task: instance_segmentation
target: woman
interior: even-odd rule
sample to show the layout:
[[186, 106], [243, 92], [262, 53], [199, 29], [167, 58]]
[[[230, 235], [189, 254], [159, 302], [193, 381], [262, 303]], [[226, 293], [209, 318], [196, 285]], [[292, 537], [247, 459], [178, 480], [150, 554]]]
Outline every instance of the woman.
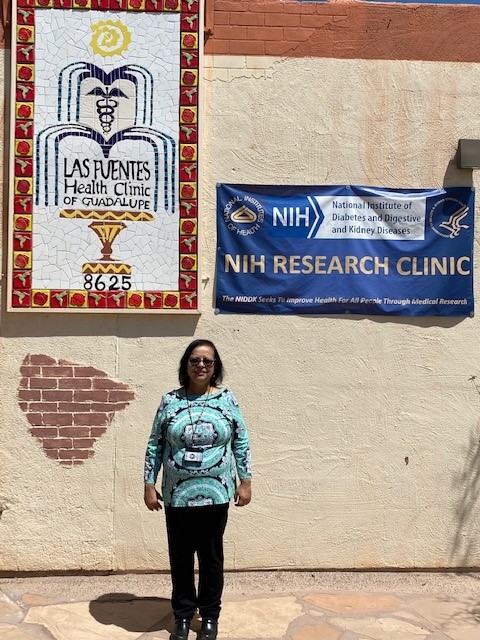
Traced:
[[[155, 418], [146, 453], [144, 498], [147, 508], [152, 511], [161, 509], [160, 501], [164, 501], [172, 582], [172, 606], [175, 618], [175, 625], [169, 640], [187, 640], [191, 621], [198, 607], [203, 624], [196, 640], [216, 640], [223, 585], [223, 535], [227, 521], [229, 502], [233, 497], [237, 506], [246, 506], [251, 500], [251, 469], [249, 440], [246, 426], [234, 394], [221, 386], [223, 365], [216, 347], [210, 340], [195, 340], [187, 348], [180, 361], [179, 376], [181, 387], [164, 395]], [[198, 595], [195, 587], [194, 574], [194, 553], [198, 558], [199, 572]], [[162, 494], [157, 492], [155, 485], [159, 471], [163, 465]]]

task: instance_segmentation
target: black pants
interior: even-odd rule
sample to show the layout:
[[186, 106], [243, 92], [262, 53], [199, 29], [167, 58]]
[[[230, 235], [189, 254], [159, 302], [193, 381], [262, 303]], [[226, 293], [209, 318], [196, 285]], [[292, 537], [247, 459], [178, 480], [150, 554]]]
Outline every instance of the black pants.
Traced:
[[[192, 618], [198, 608], [202, 617], [218, 619], [220, 611], [224, 579], [223, 572], [224, 562], [223, 537], [228, 515], [228, 504], [200, 507], [165, 507], [172, 585], [172, 606], [175, 618]], [[194, 556], [197, 552], [199, 571], [198, 596], [196, 592], [194, 576]]]

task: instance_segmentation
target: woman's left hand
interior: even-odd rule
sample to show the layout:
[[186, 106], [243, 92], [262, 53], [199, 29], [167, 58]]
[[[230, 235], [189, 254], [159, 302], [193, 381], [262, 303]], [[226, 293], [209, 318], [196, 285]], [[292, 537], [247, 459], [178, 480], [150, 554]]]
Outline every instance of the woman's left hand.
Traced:
[[145, 504], [150, 511], [157, 511], [162, 509], [161, 502], [161, 496], [157, 490], [154, 484], [144, 484], [144, 500]]
[[235, 506], [239, 506], [239, 507], [248, 505], [251, 500], [251, 480], [249, 479], [247, 480], [242, 480], [240, 484], [237, 488], [235, 495]]

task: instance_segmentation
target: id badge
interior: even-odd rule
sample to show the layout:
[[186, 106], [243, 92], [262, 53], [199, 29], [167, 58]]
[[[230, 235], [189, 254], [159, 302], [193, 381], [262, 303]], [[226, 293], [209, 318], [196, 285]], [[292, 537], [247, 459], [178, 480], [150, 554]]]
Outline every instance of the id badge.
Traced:
[[203, 451], [199, 449], [191, 448], [187, 448], [184, 455], [184, 461], [187, 462], [201, 463], [203, 459]]

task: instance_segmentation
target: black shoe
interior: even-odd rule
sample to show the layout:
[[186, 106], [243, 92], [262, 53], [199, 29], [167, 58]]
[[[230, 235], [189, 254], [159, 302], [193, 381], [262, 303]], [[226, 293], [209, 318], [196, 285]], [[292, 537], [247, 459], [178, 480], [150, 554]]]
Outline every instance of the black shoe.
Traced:
[[180, 618], [175, 620], [175, 625], [173, 630], [170, 636], [170, 640], [187, 640], [189, 632], [190, 624], [190, 619], [186, 618]]
[[197, 636], [197, 640], [216, 640], [218, 631], [218, 624], [217, 620], [210, 618], [203, 618], [202, 621], [202, 625], [200, 630]]

